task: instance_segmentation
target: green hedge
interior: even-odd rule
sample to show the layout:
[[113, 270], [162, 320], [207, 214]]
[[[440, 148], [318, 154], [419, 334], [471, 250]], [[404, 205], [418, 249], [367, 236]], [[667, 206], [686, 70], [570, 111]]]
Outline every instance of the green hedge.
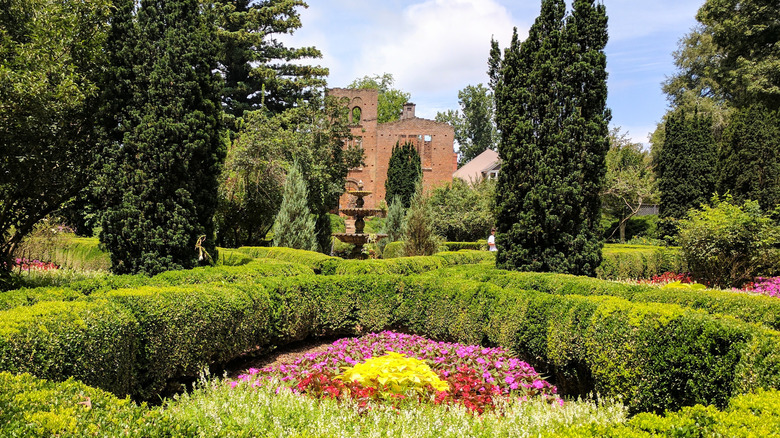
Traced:
[[471, 250], [484, 251], [488, 250], [487, 240], [480, 240], [476, 242], [445, 242], [444, 244], [448, 251]]
[[114, 395], [76, 381], [72, 378], [59, 383], [36, 378], [29, 374], [13, 375], [7, 372], [0, 372], [0, 437], [82, 437], [91, 436], [114, 437], [137, 437], [142, 438], [153, 437], [176, 436], [174, 425], [168, 423], [160, 411], [151, 410], [144, 406], [139, 406], [127, 399], [118, 399]]
[[329, 256], [316, 252], [280, 247], [243, 247], [236, 250], [251, 257], [261, 259], [275, 259], [300, 264], [313, 269], [315, 273], [319, 274], [321, 273], [326, 274], [333, 273], [337, 264], [342, 259]]
[[83, 294], [70, 288], [54, 287], [40, 287], [38, 288], [25, 288], [4, 292], [0, 292], [0, 311], [22, 306], [29, 306], [42, 301], [71, 301], [83, 297]]
[[777, 298], [748, 293], [714, 290], [693, 290], [685, 288], [661, 288], [657, 286], [630, 284], [562, 274], [521, 272], [515, 272], [496, 269], [490, 266], [462, 266], [434, 271], [427, 275], [487, 282], [503, 287], [529, 289], [556, 295], [598, 295], [615, 296], [636, 302], [676, 304], [685, 307], [707, 311], [708, 313], [729, 315], [746, 322], [762, 324], [774, 330], [780, 330], [780, 302]]
[[[44, 302], [0, 312], [0, 370], [32, 373], [37, 376], [59, 380], [72, 376], [117, 394], [132, 394], [138, 398], [152, 398], [181, 376], [193, 376], [210, 364], [220, 364], [256, 346], [279, 345], [313, 336], [349, 335], [390, 328], [403, 329], [440, 339], [507, 347], [553, 378], [564, 394], [584, 394], [594, 390], [604, 396], [622, 396], [633, 412], [660, 411], [698, 403], [725, 406], [732, 396], [759, 388], [780, 387], [780, 333], [733, 318], [669, 304], [637, 302], [597, 293], [619, 284], [572, 276], [502, 273], [481, 265], [438, 270], [438, 275], [310, 275], [258, 278], [256, 282], [141, 288], [95, 292], [81, 302]], [[465, 272], [478, 280], [493, 277], [494, 283], [466, 279]], [[524, 287], [517, 287], [518, 279], [526, 281]]]
[[154, 399], [156, 395], [178, 387], [168, 388], [169, 384], [184, 376], [195, 376], [213, 364], [223, 364], [256, 346], [268, 344], [270, 340], [269, 325], [271, 321], [271, 302], [264, 288], [259, 285], [239, 284], [227, 286], [213, 284], [184, 287], [148, 287], [112, 291], [97, 294], [123, 306], [134, 316], [139, 328], [140, 356], [137, 364], [138, 384], [131, 394], [139, 399]]
[[92, 302], [40, 302], [32, 306], [18, 307], [0, 313], [0, 370], [16, 373], [28, 372], [38, 377], [59, 380], [74, 377], [90, 385], [110, 391], [116, 394], [130, 394], [137, 387], [136, 372], [140, 357], [139, 328], [137, 321], [126, 308], [106, 300], [96, 300]]
[[612, 244], [604, 246], [602, 262], [596, 270], [597, 277], [604, 279], [648, 279], [666, 272], [682, 273], [687, 271], [687, 266], [678, 248], [657, 246]]

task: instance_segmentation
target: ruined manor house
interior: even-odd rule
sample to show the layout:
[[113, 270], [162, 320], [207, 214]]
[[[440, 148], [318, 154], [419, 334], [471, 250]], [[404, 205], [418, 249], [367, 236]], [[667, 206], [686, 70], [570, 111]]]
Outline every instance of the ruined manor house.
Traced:
[[[365, 167], [351, 169], [347, 178], [347, 190], [356, 189], [358, 182], [362, 181], [364, 189], [373, 193], [365, 198], [365, 208], [376, 208], [385, 197], [385, 184], [389, 161], [394, 146], [409, 141], [413, 143], [420, 154], [423, 174], [423, 186], [426, 191], [452, 181], [453, 173], [457, 168], [457, 155], [454, 151], [454, 130], [449, 124], [416, 117], [414, 103], [405, 103], [399, 120], [387, 123], [379, 124], [377, 120], [378, 108], [378, 90], [350, 89], [335, 88], [327, 91], [329, 95], [337, 97], [347, 97], [349, 101], [349, 120], [354, 141], [363, 147], [365, 156]], [[340, 208], [347, 207], [355, 198], [345, 193], [340, 200]]]

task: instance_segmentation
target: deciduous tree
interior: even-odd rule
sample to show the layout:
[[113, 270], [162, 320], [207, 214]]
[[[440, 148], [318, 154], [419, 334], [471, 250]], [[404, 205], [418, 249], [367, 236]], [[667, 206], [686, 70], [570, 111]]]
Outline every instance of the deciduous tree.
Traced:
[[392, 74], [388, 73], [384, 73], [383, 75], [365, 76], [352, 82], [348, 87], [354, 89], [373, 89], [378, 90], [378, 123], [385, 123], [398, 120], [400, 117], [404, 103], [408, 102], [411, 96], [410, 94], [397, 89], [393, 88], [394, 80]]
[[93, 177], [96, 156], [94, 127], [99, 90], [99, 67], [104, 63], [103, 48], [109, 24], [110, 2], [101, 0], [60, 2], [49, 0], [10, 0], [3, 3], [0, 15], [0, 135], [0, 277], [10, 266], [11, 255], [22, 239], [32, 231], [37, 223], [79, 192]]
[[476, 86], [469, 85], [458, 93], [460, 110], [449, 110], [443, 113], [439, 112], [436, 116], [436, 121], [450, 124], [454, 129], [459, 151], [458, 163], [459, 167], [476, 157], [487, 149], [495, 150], [497, 146], [498, 136], [494, 120], [494, 102], [493, 93], [481, 83]]

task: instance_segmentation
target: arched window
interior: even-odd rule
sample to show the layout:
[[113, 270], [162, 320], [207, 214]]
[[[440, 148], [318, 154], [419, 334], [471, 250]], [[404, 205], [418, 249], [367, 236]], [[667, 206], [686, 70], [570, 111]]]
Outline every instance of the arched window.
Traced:
[[351, 117], [352, 115], [352, 124], [355, 125], [360, 125], [362, 120], [361, 118], [362, 114], [362, 110], [360, 106], [355, 106], [352, 110]]

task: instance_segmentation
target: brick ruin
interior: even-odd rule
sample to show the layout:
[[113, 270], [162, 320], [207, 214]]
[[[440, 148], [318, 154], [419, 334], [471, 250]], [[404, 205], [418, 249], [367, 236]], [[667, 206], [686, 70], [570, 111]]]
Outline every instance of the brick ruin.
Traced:
[[[454, 129], [448, 124], [416, 117], [414, 103], [405, 103], [400, 120], [379, 124], [377, 120], [378, 108], [378, 90], [336, 88], [328, 90], [328, 94], [337, 97], [347, 97], [349, 101], [351, 131], [354, 137], [353, 141], [363, 146], [365, 157], [365, 167], [351, 169], [347, 178], [347, 189], [355, 189], [359, 180], [363, 182], [364, 189], [372, 192], [365, 200], [365, 208], [376, 208], [385, 197], [385, 184], [390, 156], [395, 145], [410, 141], [414, 144], [421, 157], [423, 174], [423, 186], [426, 191], [443, 184], [452, 182], [453, 173], [457, 168], [457, 155], [454, 151]], [[340, 200], [340, 208], [347, 207], [354, 199], [345, 193]]]

